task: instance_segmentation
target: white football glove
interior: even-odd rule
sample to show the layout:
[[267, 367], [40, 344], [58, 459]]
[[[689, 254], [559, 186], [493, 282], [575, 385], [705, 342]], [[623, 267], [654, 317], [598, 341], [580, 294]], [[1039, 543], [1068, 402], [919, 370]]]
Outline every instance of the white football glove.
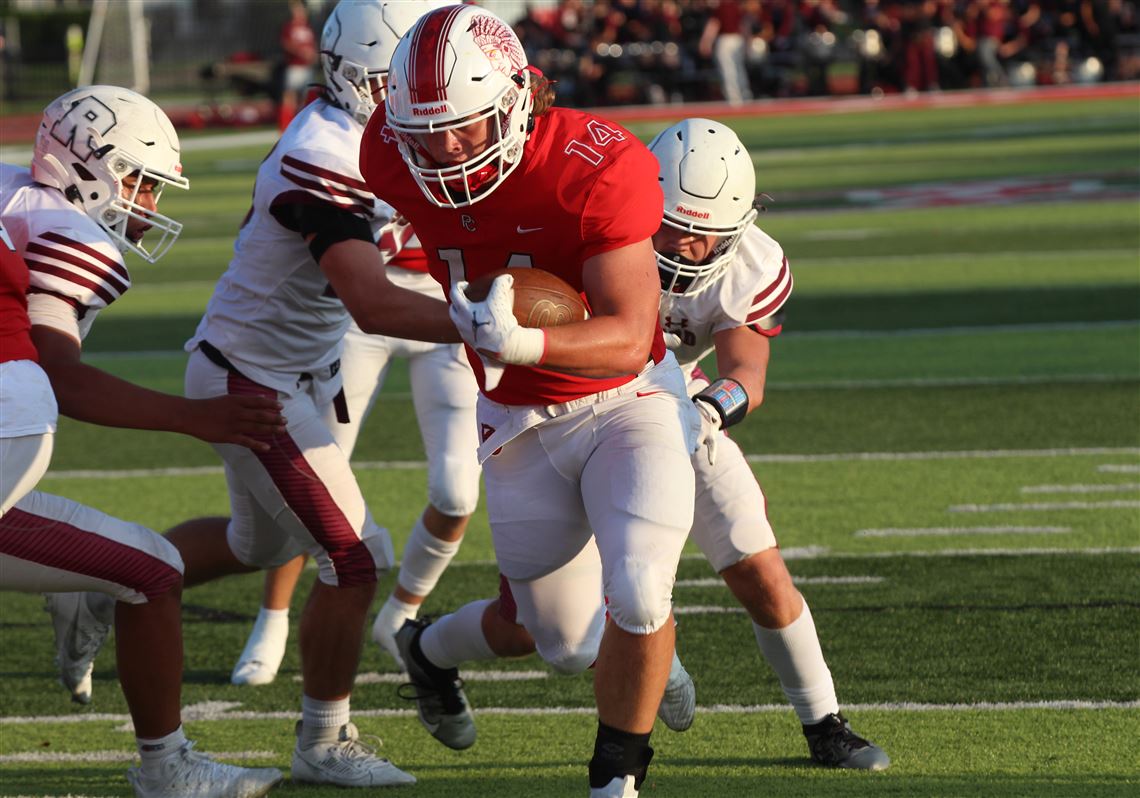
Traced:
[[665, 346], [670, 350], [677, 350], [682, 346], [683, 342], [680, 336], [674, 333], [664, 330], [663, 331], [663, 335]]
[[[540, 363], [545, 353], [545, 332], [538, 328], [527, 328], [519, 325], [513, 313], [514, 296], [512, 275], [502, 275], [494, 280], [486, 298], [481, 301], [472, 301], [466, 295], [467, 281], [460, 281], [454, 284], [450, 292], [451, 304], [449, 313], [462, 338], [479, 353], [502, 363], [521, 365], [534, 365]], [[485, 388], [492, 391], [502, 376], [502, 366], [489, 364], [484, 357], [486, 375]]]
[[698, 446], [705, 446], [707, 461], [710, 466], [715, 465], [718, 441], [722, 434], [721, 427], [722, 421], [715, 409], [707, 401], [695, 400], [694, 403], [700, 412], [702, 420], [702, 427]]

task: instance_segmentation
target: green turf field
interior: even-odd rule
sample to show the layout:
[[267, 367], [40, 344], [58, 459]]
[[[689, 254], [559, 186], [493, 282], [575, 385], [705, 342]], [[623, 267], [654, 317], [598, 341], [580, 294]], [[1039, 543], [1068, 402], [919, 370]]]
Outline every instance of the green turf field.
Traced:
[[[811, 606], [840, 697], [857, 729], [885, 747], [895, 764], [883, 774], [833, 772], [810, 766], [796, 720], [757, 650], [748, 621], [693, 547], [681, 564], [676, 591], [679, 651], [697, 685], [700, 710], [694, 728], [679, 736], [659, 725], [652, 742], [658, 751], [642, 796], [1132, 796], [1140, 790], [1140, 424], [1140, 114], [1135, 98], [952, 109], [728, 119], [752, 150], [760, 188], [774, 197], [759, 223], [785, 246], [797, 283], [783, 335], [774, 342], [766, 405], [733, 434], [752, 458], [791, 570]], [[352, 708], [362, 732], [383, 736], [385, 753], [421, 780], [405, 794], [421, 796], [583, 796], [593, 734], [591, 677], [555, 677], [536, 658], [482, 665], [465, 674], [481, 737], [469, 752], [451, 752], [430, 739], [395, 693], [395, 669], [369, 644]], [[134, 751], [110, 648], [96, 661], [94, 702], [81, 709], [54, 680], [50, 627], [38, 596], [0, 596], [0, 795], [129, 796], [123, 773]], [[136, 287], [101, 317], [86, 344], [89, 362], [163, 390], [181, 390], [184, 339], [192, 332], [248, 204], [254, 171], [267, 146], [188, 152], [185, 167], [193, 189], [164, 195], [163, 210], [186, 224], [184, 236], [157, 267], [130, 261]], [[260, 688], [234, 688], [227, 678], [260, 602], [260, 577], [247, 576], [189, 590], [184, 596], [186, 726], [204, 750], [287, 769], [299, 703], [298, 654], [291, 646], [276, 684]], [[95, 428], [62, 420], [51, 474], [40, 486], [161, 530], [191, 516], [228, 512], [219, 462], [207, 445], [175, 436]], [[365, 496], [400, 548], [427, 495], [405, 372], [397, 367], [355, 453]], [[482, 510], [455, 562], [425, 606], [432, 615], [492, 594], [498, 582]], [[279, 793], [331, 797], [342, 792], [285, 783]], [[646, 138], [665, 125], [637, 124], [635, 132]]]

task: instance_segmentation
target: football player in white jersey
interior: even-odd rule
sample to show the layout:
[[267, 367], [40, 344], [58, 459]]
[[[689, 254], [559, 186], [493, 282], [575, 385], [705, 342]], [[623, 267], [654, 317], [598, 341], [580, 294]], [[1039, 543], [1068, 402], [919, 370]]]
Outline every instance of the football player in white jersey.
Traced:
[[[78, 703], [90, 701], [91, 663], [113, 614], [119, 624], [117, 670], [134, 724], [142, 765], [127, 772], [136, 796], [261, 796], [283, 777], [276, 769], [245, 769], [217, 763], [195, 750], [186, 738], [180, 720], [182, 560], [174, 546], [150, 530], [65, 499], [33, 490], [50, 462], [57, 409], [70, 416], [105, 425], [179, 431], [207, 440], [260, 445], [248, 438], [278, 428], [277, 402], [225, 399], [205, 402], [164, 395], [128, 383], [80, 362], [81, 342], [98, 312], [119, 297], [131, 284], [122, 252], [133, 251], [153, 263], [176, 238], [181, 225], [156, 211], [163, 185], [188, 186], [180, 173], [178, 136], [161, 110], [143, 96], [118, 87], [92, 86], [66, 93], [46, 108], [37, 137], [31, 170], [0, 164], [0, 504], [0, 590], [98, 592], [49, 593], [62, 680]], [[163, 236], [147, 247], [142, 237], [153, 226]]]
[[[404, 669], [393, 637], [406, 619], [413, 618], [456, 553], [480, 494], [475, 409], [478, 387], [460, 344], [438, 344], [364, 333], [354, 321], [345, 334], [340, 364], [347, 412], [345, 420], [328, 420], [335, 442], [351, 457], [362, 425], [376, 401], [394, 359], [407, 359], [415, 412], [428, 461], [428, 505], [417, 520], [403, 552], [396, 585], [375, 619], [371, 636]], [[424, 12], [450, 4], [451, 0], [424, 0], [420, 2], [380, 2], [381, 27], [368, 23], [374, 12], [367, 4], [340, 4], [331, 15], [322, 34], [321, 57], [328, 92], [342, 108], [366, 121], [373, 108], [371, 97], [362, 98], [354, 84], [343, 77], [344, 71], [363, 65], [384, 84], [391, 56], [400, 38]], [[275, 677], [284, 654], [288, 631], [288, 607], [305, 560], [301, 557], [266, 573], [262, 606], [248, 641], [230, 677], [233, 684], [269, 684]], [[426, 256], [409, 224], [396, 216], [381, 229], [379, 243], [392, 283], [443, 300], [442, 290], [428, 272]], [[346, 33], [363, 28], [377, 31], [375, 42]]]
[[[691, 536], [750, 615], [759, 648], [774, 670], [801, 723], [813, 759], [828, 766], [880, 770], [890, 765], [883, 749], [856, 735], [840, 712], [832, 679], [822, 653], [810, 611], [791, 580], [766, 515], [766, 499], [739, 446], [723, 433], [762, 403], [771, 339], [779, 334], [784, 307], [794, 282], [781, 246], [755, 225], [755, 172], [749, 153], [730, 128], [709, 119], [688, 119], [661, 132], [649, 146], [658, 160], [665, 203], [661, 227], [653, 239], [662, 286], [659, 321], [687, 376], [688, 389], [703, 417], [701, 444], [692, 460], [696, 476], [696, 511]], [[423, 656], [439, 668], [457, 667], [463, 661], [529, 654], [526, 630], [514, 624], [509, 591], [503, 590], [498, 600], [475, 602], [436, 621], [410, 642], [413, 656]], [[683, 731], [692, 723], [695, 704], [688, 676], [675, 657], [659, 715], [672, 728]], [[701, 359], [715, 352], [720, 377], [711, 383], [698, 367]], [[576, 661], [590, 662], [588, 653]]]
[[[254, 452], [227, 444], [215, 447], [225, 462], [231, 501], [231, 519], [196, 519], [166, 533], [184, 558], [186, 584], [192, 585], [228, 574], [279, 566], [304, 553], [315, 558], [320, 570], [301, 619], [302, 713], [291, 765], [294, 781], [368, 787], [413, 783], [415, 779], [362, 743], [350, 716], [350, 697], [363, 638], [364, 621], [379, 577], [395, 560], [390, 536], [372, 519], [344, 451], [337, 444], [330, 427], [347, 416], [340, 371], [341, 341], [353, 318], [364, 332], [446, 343], [458, 343], [459, 335], [442, 300], [398, 286], [389, 277], [375, 241], [391, 210], [376, 199], [361, 177], [358, 157], [364, 124], [383, 89], [379, 76], [388, 63], [363, 63], [332, 51], [338, 90], [315, 100], [296, 116], [258, 170], [251, 207], [239, 232], [229, 267], [220, 279], [188, 348], [187, 396], [260, 395], [280, 399], [288, 425], [284, 433], [272, 437], [270, 452]], [[344, 29], [368, 51], [379, 41], [383, 3], [345, 0], [329, 24], [337, 24], [343, 8], [352, 10], [352, 24]]]

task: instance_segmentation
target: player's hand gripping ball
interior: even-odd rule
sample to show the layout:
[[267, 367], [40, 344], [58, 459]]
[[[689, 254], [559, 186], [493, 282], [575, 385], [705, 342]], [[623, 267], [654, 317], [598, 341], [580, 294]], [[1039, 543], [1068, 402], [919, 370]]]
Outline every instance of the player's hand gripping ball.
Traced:
[[514, 288], [513, 313], [520, 326], [532, 328], [558, 326], [587, 319], [587, 312], [578, 292], [569, 284], [553, 273], [537, 268], [499, 269], [486, 274], [469, 283], [466, 289], [466, 297], [474, 301], [485, 300], [494, 280], [501, 275], [512, 275]]

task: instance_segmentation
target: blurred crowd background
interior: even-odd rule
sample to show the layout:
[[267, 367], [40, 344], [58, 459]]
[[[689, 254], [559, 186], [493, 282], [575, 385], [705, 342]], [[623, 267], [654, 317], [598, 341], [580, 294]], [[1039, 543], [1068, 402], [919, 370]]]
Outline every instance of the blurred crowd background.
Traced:
[[[560, 82], [562, 103], [583, 107], [648, 103], [655, 104], [834, 94], [915, 93], [978, 87], [1049, 85], [1136, 79], [1140, 74], [1140, 33], [1135, 0], [550, 0], [481, 2], [514, 24], [533, 64]], [[102, 5], [97, 59], [89, 53], [94, 82], [114, 82], [210, 107], [242, 97], [278, 103], [299, 77], [320, 81], [315, 49], [289, 46], [306, 25], [318, 34], [336, 0], [0, 0], [0, 96], [9, 109], [45, 102], [75, 84], [85, 66], [82, 52], [92, 37], [92, 11]], [[145, 59], [145, 86], [139, 86], [139, 57]]]

